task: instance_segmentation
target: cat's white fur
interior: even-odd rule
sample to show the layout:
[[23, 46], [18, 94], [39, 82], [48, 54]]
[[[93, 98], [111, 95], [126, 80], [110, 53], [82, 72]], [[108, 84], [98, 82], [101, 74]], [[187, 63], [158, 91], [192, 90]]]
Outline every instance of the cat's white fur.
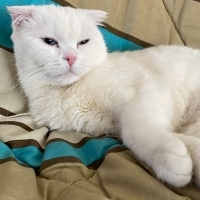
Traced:
[[[158, 178], [177, 187], [183, 186], [190, 182], [193, 168], [198, 183], [200, 186], [200, 133], [199, 113], [200, 81], [200, 51], [186, 47], [168, 46], [152, 47], [141, 51], [118, 53], [107, 53], [106, 47], [102, 37], [97, 27], [106, 17], [106, 13], [102, 11], [87, 10], [51, 6], [8, 7], [13, 21], [13, 28], [12, 41], [13, 39], [18, 72], [21, 83], [29, 101], [29, 110], [38, 126], [49, 126], [60, 131], [81, 131], [93, 136], [118, 133], [124, 144], [134, 152], [137, 156], [148, 164], [155, 172]], [[59, 44], [51, 46], [42, 41], [45, 36], [56, 40]], [[77, 57], [71, 68], [65, 57], [70, 54]], [[190, 135], [190, 131], [195, 137], [176, 133], [183, 131]], [[89, 39], [86, 44], [78, 45], [81, 41]]]

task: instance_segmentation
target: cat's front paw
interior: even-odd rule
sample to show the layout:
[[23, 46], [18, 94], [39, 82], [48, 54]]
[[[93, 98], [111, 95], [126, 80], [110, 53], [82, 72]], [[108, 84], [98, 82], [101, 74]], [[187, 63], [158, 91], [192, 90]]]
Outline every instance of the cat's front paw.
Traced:
[[195, 184], [200, 188], [200, 139], [192, 136], [181, 134], [177, 134], [176, 137], [180, 139], [186, 146], [191, 157], [193, 162], [193, 175]]
[[194, 165], [194, 180], [196, 185], [200, 188], [200, 146], [199, 146], [197, 151], [196, 148], [193, 152], [193, 156], [192, 157]]
[[193, 140], [188, 140], [193, 137], [189, 137], [187, 142], [188, 146], [187, 144], [188, 149], [193, 161], [193, 173], [195, 185], [197, 185], [200, 189], [200, 139], [196, 138]]
[[159, 179], [172, 185], [176, 187], [182, 187], [189, 183], [191, 181], [192, 175], [192, 161], [190, 156], [188, 153], [186, 148], [182, 142], [178, 140], [176, 140], [169, 143], [167, 143], [162, 147], [157, 149], [155, 152], [153, 159], [153, 168], [155, 171]]

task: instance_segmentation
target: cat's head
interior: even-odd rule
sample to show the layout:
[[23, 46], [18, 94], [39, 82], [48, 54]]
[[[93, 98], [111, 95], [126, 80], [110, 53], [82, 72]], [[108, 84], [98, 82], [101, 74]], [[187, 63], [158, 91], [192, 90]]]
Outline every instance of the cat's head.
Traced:
[[106, 12], [95, 10], [77, 9], [52, 5], [47, 6], [20, 6], [8, 7], [12, 20], [13, 33], [12, 36], [17, 64], [17, 66], [21, 80], [28, 81], [40, 80], [49, 84], [56, 85], [66, 85], [74, 82], [87, 73], [106, 59], [107, 52], [106, 47], [101, 34], [98, 29], [97, 25], [100, 25], [106, 17]]

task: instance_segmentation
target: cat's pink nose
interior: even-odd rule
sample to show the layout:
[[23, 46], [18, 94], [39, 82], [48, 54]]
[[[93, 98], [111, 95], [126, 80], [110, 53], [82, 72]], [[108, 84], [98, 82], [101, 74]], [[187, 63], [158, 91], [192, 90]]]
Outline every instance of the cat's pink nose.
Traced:
[[74, 55], [67, 55], [65, 58], [67, 61], [70, 67], [73, 65], [76, 59], [76, 56]]

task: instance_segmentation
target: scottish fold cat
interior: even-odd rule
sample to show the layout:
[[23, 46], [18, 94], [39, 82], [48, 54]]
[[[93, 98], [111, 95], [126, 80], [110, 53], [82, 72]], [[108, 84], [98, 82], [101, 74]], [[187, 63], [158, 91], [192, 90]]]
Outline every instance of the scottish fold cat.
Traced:
[[76, 9], [68, 7], [58, 7], [54, 5], [36, 6], [8, 7], [12, 20], [14, 49], [19, 78], [29, 103], [29, 111], [38, 126], [48, 126], [53, 130], [65, 132], [72, 131], [83, 132], [92, 136], [98, 136], [104, 134], [118, 134], [125, 145], [152, 168], [159, 179], [176, 187], [182, 187], [189, 183], [194, 172], [196, 183], [200, 186], [200, 100], [200, 51], [189, 47], [173, 46], [160, 46], [137, 51], [120, 53], [121, 52], [108, 53], [103, 38], [97, 27], [106, 19], [106, 12], [96, 10]]

